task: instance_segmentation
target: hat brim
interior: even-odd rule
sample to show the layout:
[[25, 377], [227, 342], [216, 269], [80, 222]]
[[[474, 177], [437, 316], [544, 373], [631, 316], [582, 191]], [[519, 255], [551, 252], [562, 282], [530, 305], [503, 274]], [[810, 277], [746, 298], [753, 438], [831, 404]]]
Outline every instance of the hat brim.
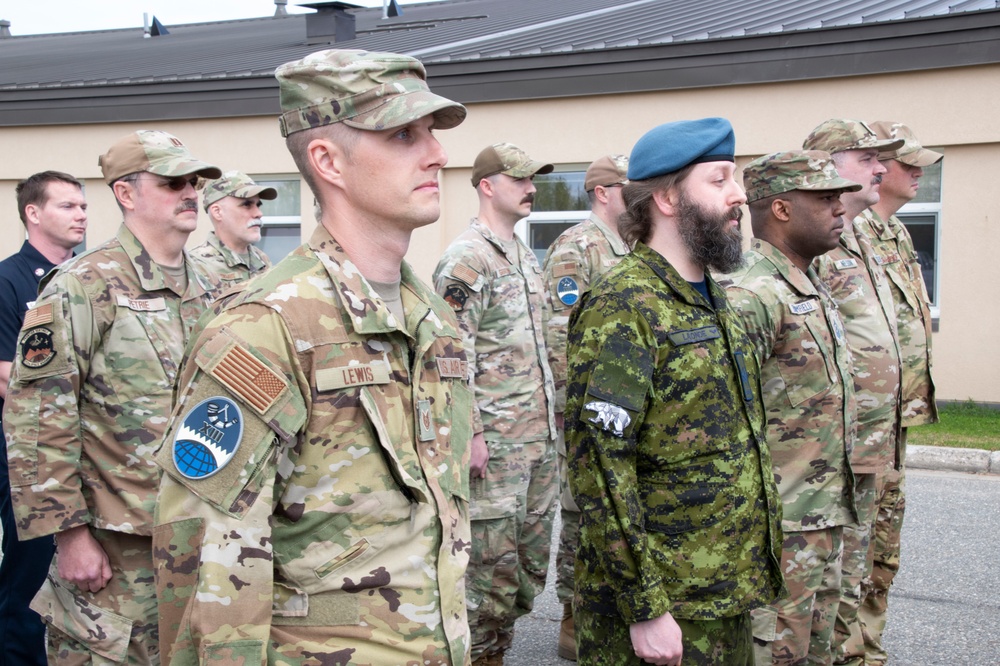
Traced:
[[342, 120], [343, 124], [362, 130], [381, 130], [399, 128], [428, 115], [434, 115], [433, 129], [451, 129], [462, 123], [467, 115], [467, 110], [463, 105], [425, 90], [417, 90], [387, 98], [384, 104], [364, 113]]
[[554, 165], [535, 161], [531, 161], [509, 169], [496, 172], [515, 178], [522, 178], [531, 177], [538, 174], [546, 174], [551, 173], [554, 169]]
[[838, 178], [822, 181], [795, 188], [796, 190], [815, 191], [827, 191], [840, 190], [854, 192], [862, 190], [863, 186], [853, 181], [843, 178]]
[[917, 150], [903, 155], [896, 156], [892, 158], [905, 164], [922, 168], [930, 166], [940, 161], [944, 158], [943, 154], [923, 148]]
[[207, 163], [197, 160], [185, 160], [178, 162], [170, 160], [165, 164], [150, 164], [146, 171], [158, 175], [168, 177], [187, 176], [185, 175], [196, 174], [206, 179], [216, 179], [221, 177], [222, 173], [221, 169]]

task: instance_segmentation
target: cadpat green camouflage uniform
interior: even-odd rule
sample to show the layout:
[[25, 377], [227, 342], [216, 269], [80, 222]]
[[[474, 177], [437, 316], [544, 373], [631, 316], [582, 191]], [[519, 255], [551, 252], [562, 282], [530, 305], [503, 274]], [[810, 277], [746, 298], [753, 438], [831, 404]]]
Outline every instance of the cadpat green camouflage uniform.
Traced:
[[[561, 414], [565, 410], [566, 362], [566, 341], [569, 318], [580, 298], [600, 276], [619, 262], [629, 251], [624, 241], [592, 212], [587, 220], [564, 231], [549, 248], [543, 263], [543, 272], [551, 306], [550, 315], [544, 325], [549, 364], [553, 375], [555, 390], [555, 412]], [[575, 555], [578, 545], [579, 523], [579, 510], [569, 491], [565, 460], [566, 456], [564, 432], [559, 432], [557, 449], [560, 457], [561, 505], [561, 530], [557, 558], [557, 597], [562, 604], [572, 604], [574, 590], [573, 584]]]
[[[746, 614], [785, 593], [779, 568], [781, 508], [765, 438], [758, 369], [752, 345], [720, 288], [708, 278], [714, 308], [660, 255], [641, 243], [587, 294], [570, 322], [566, 424], [571, 488], [581, 510], [580, 548], [577, 554], [575, 614], [579, 664], [639, 664], [628, 638], [628, 625], [671, 613], [675, 618], [707, 625], [720, 620], [749, 624]], [[684, 635], [685, 663], [751, 663], [750, 645], [734, 646], [734, 654], [707, 656], [720, 646], [697, 645]], [[613, 618], [611, 625], [591, 615]]]
[[548, 566], [551, 530], [558, 493], [552, 377], [546, 357], [543, 327], [546, 296], [538, 264], [531, 250], [515, 237], [513, 254], [508, 254], [500, 238], [477, 220], [447, 248], [434, 273], [435, 289], [455, 309], [468, 353], [470, 374], [474, 382], [477, 407], [473, 432], [483, 431], [490, 455], [485, 478], [471, 479], [472, 554], [467, 577], [467, 602], [473, 639], [472, 659], [501, 652], [511, 645], [515, 619], [531, 611], [534, 598], [543, 591]]
[[49, 280], [34, 308], [26, 316], [5, 409], [13, 500], [20, 538], [35, 538], [87, 524], [110, 558], [113, 574], [110, 584], [97, 593], [83, 592], [59, 578], [55, 563], [32, 605], [49, 626], [51, 648], [63, 659], [91, 651], [94, 659], [156, 664], [158, 654], [156, 608], [151, 553], [152, 516], [161, 473], [152, 459], [170, 415], [175, 379], [191, 327], [206, 307], [208, 286], [187, 261], [187, 290], [180, 294], [130, 231], [123, 225], [114, 239], [68, 262]]
[[[308, 242], [231, 298], [198, 336], [179, 383], [179, 403], [158, 460], [164, 469], [154, 536], [163, 650], [174, 665], [216, 660], [231, 663], [459, 665], [468, 663], [469, 639], [463, 578], [470, 549], [468, 518], [468, 457], [472, 403], [460, 334], [447, 307], [403, 265], [401, 291], [406, 322], [398, 322], [322, 225]], [[200, 440], [213, 459], [205, 468], [191, 455]], [[214, 433], [207, 441], [192, 432]]]
[[884, 664], [889, 659], [881, 644], [881, 637], [885, 627], [888, 591], [899, 568], [901, 527], [905, 511], [905, 452], [907, 427], [938, 422], [938, 416], [931, 367], [932, 320], [928, 297], [921, 270], [909, 233], [895, 215], [885, 223], [872, 210], [866, 210], [854, 223], [871, 239], [876, 263], [885, 267], [895, 306], [898, 340], [902, 356], [901, 375], [901, 406], [900, 462], [898, 469], [887, 472], [873, 537], [873, 551], [872, 588], [866, 596], [859, 613], [866, 646], [866, 664]]
[[267, 270], [271, 264], [265, 253], [251, 244], [247, 255], [240, 255], [224, 245], [213, 230], [205, 242], [191, 250], [190, 254], [216, 287], [214, 295], [219, 295], [231, 287]]
[[782, 572], [790, 594], [771, 606], [753, 611], [755, 639], [764, 644], [758, 664], [832, 663], [831, 643], [840, 596], [843, 527], [855, 522], [853, 507], [853, 476], [849, 459], [855, 435], [856, 406], [848, 345], [836, 304], [811, 267], [805, 274], [768, 242], [755, 238], [746, 254], [746, 267], [722, 279], [731, 306], [741, 315], [761, 367], [762, 392], [768, 426], [767, 441], [783, 506]]
[[858, 617], [858, 609], [871, 584], [871, 539], [886, 473], [899, 463], [899, 442], [900, 354], [897, 342], [895, 309], [885, 272], [872, 258], [873, 252], [869, 239], [851, 225], [842, 233], [839, 247], [816, 259], [814, 265], [820, 278], [828, 287], [840, 310], [852, 355], [854, 381], [858, 407], [857, 436], [851, 458], [855, 479], [855, 503], [858, 524], [844, 529], [844, 544], [842, 598], [835, 631], [836, 663], [859, 664], [863, 662], [864, 647]]

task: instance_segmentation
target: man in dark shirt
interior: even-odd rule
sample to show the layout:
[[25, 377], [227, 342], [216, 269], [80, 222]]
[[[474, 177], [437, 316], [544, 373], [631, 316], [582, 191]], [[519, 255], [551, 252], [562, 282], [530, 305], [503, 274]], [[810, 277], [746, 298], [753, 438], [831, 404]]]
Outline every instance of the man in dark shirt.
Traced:
[[[46, 170], [21, 181], [16, 187], [19, 216], [26, 229], [27, 237], [19, 252], [0, 262], [0, 413], [6, 397], [12, 362], [15, 357], [19, 334], [26, 312], [34, 303], [41, 278], [57, 265], [72, 256], [74, 248], [84, 240], [87, 224], [86, 203], [81, 183], [69, 174]], [[18, 541], [11, 502], [5, 439], [1, 439], [3, 450], [0, 459], [0, 510], [3, 556], [0, 568], [0, 664], [45, 664], [44, 626], [37, 614], [29, 609], [29, 603], [43, 582], [54, 552], [52, 537], [23, 541]]]

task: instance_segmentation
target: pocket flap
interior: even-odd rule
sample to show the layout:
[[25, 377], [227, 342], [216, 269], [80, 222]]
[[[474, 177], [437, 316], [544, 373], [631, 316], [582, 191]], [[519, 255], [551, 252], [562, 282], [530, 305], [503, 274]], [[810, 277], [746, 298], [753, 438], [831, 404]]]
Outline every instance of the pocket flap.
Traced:
[[92, 604], [49, 576], [30, 604], [30, 608], [36, 612], [49, 624], [85, 645], [93, 652], [116, 663], [125, 663], [133, 623], [129, 619]]

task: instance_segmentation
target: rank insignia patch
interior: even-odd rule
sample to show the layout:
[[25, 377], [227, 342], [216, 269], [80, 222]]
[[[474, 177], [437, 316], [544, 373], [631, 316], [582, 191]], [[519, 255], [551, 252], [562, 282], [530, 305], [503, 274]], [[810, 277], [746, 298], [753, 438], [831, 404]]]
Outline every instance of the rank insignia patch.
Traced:
[[447, 287], [443, 296], [444, 300], [455, 310], [458, 311], [463, 309], [468, 299], [468, 293], [465, 288], [457, 284], [452, 284]]
[[566, 275], [560, 279], [557, 284], [557, 296], [562, 303], [568, 306], [574, 305], [579, 300], [579, 288], [575, 279]]
[[40, 327], [29, 331], [21, 338], [20, 345], [21, 362], [24, 367], [35, 369], [43, 367], [52, 361], [57, 353], [54, 349], [52, 331], [46, 328]]
[[179, 473], [186, 478], [196, 480], [208, 478], [220, 471], [233, 457], [239, 447], [243, 430], [243, 415], [236, 403], [226, 397], [216, 396], [202, 401], [187, 413], [174, 438], [173, 445], [173, 461]]

